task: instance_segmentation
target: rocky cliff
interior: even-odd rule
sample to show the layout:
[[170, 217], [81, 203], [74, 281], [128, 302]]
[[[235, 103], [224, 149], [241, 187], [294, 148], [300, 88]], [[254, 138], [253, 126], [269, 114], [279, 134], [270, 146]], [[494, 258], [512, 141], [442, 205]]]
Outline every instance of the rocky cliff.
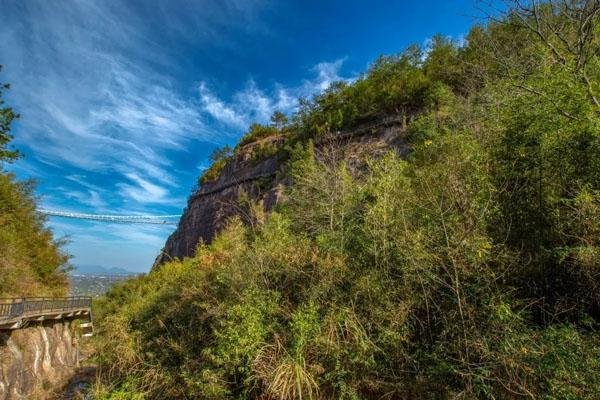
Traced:
[[68, 321], [55, 321], [51, 320], [21, 329], [5, 331], [0, 331], [0, 400], [27, 399], [46, 399], [50, 389], [61, 385], [73, 372], [79, 361], [78, 338], [74, 331], [72, 323]]
[[[236, 150], [234, 157], [224, 168], [216, 180], [205, 184], [188, 199], [188, 203], [176, 230], [168, 239], [155, 263], [155, 267], [172, 259], [192, 256], [199, 242], [209, 243], [225, 224], [228, 218], [240, 213], [239, 198], [243, 192], [251, 199], [262, 203], [265, 211], [269, 211], [282, 199], [285, 186], [291, 183], [282, 170], [282, 158], [276, 155], [255, 159], [256, 150], [268, 144], [274, 146], [284, 146], [284, 137], [270, 137], [244, 146]], [[315, 142], [315, 147], [322, 153], [336, 153], [347, 159], [358, 158], [360, 154], [376, 155], [392, 148], [404, 155], [409, 151], [404, 136], [404, 119], [397, 117], [386, 117], [362, 124], [351, 130], [329, 134]]]
[[[259, 160], [254, 160], [252, 155], [257, 144], [249, 144], [237, 150], [232, 160], [225, 166], [218, 179], [205, 184], [188, 199], [188, 203], [176, 230], [168, 239], [161, 253], [154, 264], [159, 265], [172, 259], [192, 256], [199, 242], [209, 243], [224, 225], [227, 219], [239, 212], [238, 201], [240, 194], [245, 193], [253, 200], [262, 201], [266, 210], [271, 209], [277, 202], [281, 193], [277, 175], [280, 165], [279, 157], [275, 155]], [[275, 137], [265, 139], [271, 141], [273, 146], [280, 146], [283, 138]]]

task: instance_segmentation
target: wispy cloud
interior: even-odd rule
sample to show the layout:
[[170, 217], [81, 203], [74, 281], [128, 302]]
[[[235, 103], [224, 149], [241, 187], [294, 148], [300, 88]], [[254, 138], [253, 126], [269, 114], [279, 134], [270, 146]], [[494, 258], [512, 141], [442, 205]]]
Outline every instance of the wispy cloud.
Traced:
[[[106, 66], [112, 70], [105, 80], [83, 92], [74, 89], [68, 99], [55, 100], [57, 93], [32, 99], [32, 103], [38, 105], [25, 123], [28, 129], [19, 137], [33, 149], [37, 157], [48, 160], [59, 160], [84, 170], [100, 172], [114, 171], [124, 176], [131, 172], [166, 182], [175, 182], [166, 169], [172, 164], [163, 154], [166, 149], [180, 149], [190, 140], [212, 141], [213, 137], [203, 124], [198, 105], [191, 100], [184, 99], [175, 92], [166, 87], [143, 79], [144, 74], [134, 74], [124, 69], [116, 60]], [[88, 104], [86, 110], [79, 110], [79, 104]], [[44, 121], [44, 126], [34, 126], [37, 121]], [[39, 138], [41, 130], [45, 133]]]
[[128, 173], [126, 176], [132, 183], [120, 183], [118, 184], [124, 197], [132, 199], [139, 203], [145, 204], [146, 203], [172, 203], [181, 201], [181, 199], [168, 197], [169, 191], [164, 187], [160, 186], [140, 177], [134, 173]]
[[320, 62], [311, 70], [317, 74], [317, 78], [311, 81], [305, 81], [305, 82], [302, 88], [304, 92], [313, 92], [322, 91], [328, 88], [330, 84], [336, 81], [347, 80], [351, 80], [355, 79], [354, 77], [350, 78], [342, 78], [339, 74], [342, 66], [346, 58], [342, 58], [334, 61], [335, 62]]
[[238, 129], [245, 129], [251, 122], [267, 122], [272, 114], [276, 111], [290, 113], [296, 110], [298, 106], [298, 98], [308, 97], [321, 92], [330, 86], [334, 81], [351, 81], [356, 77], [344, 77], [339, 74], [345, 60], [341, 58], [332, 62], [321, 62], [314, 66], [310, 71], [314, 76], [310, 79], [305, 80], [298, 86], [289, 87], [281, 84], [276, 84], [272, 90], [262, 89], [252, 80], [248, 81], [243, 89], [236, 92], [232, 95], [229, 101], [224, 100], [211, 91], [206, 81], [199, 84], [199, 92], [203, 111], [219, 122]]
[[65, 197], [76, 200], [80, 203], [88, 205], [92, 207], [97, 210], [103, 210], [108, 204], [103, 200], [98, 192], [93, 190], [77, 191], [63, 190]]
[[210, 91], [205, 83], [201, 82], [199, 86], [199, 93], [204, 111], [209, 114], [217, 120], [226, 124], [240, 128], [243, 128], [246, 124], [246, 116], [238, 112], [235, 108], [236, 106], [231, 106], [226, 104], [218, 98]]
[[[215, 132], [206, 124], [201, 99], [195, 90], [199, 76], [187, 76], [188, 82], [181, 79], [179, 65], [187, 61], [171, 43], [187, 46], [217, 45], [227, 40], [227, 46], [234, 46], [223, 33], [233, 25], [248, 31], [263, 29], [254, 21], [265, 0], [205, 0], [201, 5], [183, 0], [157, 3], [152, 7], [128, 0], [100, 1], [94, 0], [5, 2], [0, 0], [0, 62], [5, 65], [0, 79], [14, 84], [7, 100], [24, 116], [15, 127], [15, 142], [28, 156], [13, 168], [25, 176], [34, 176], [42, 182], [42, 202], [45, 207], [78, 211], [116, 213], [172, 213], [185, 204], [189, 184], [181, 184], [180, 166], [172, 155], [186, 153], [195, 146], [213, 146], [231, 138], [236, 132]], [[86, 223], [84, 228], [76, 221], [53, 221], [51, 225], [78, 240], [69, 247], [80, 257], [106, 249], [126, 243], [138, 249], [131, 256], [145, 259], [146, 266], [158, 250], [173, 227], [114, 226]]]
[[[91, 172], [113, 173], [124, 182], [131, 181], [130, 174], [138, 176], [150, 185], [177, 185], [177, 178], [171, 174], [172, 163], [166, 155], [169, 150], [184, 150], [190, 140], [221, 144], [224, 134], [217, 136], [204, 124], [200, 99], [189, 95], [188, 88], [179, 88], [177, 83], [166, 71], [176, 55], [171, 49], [153, 41], [153, 24], [159, 23], [164, 35], [172, 37], [190, 36], [189, 40], [214, 42], [221, 27], [233, 19], [249, 26], [262, 2], [257, 0], [242, 4], [237, 0], [207, 1], [204, 7], [205, 13], [198, 13], [196, 7], [186, 2], [160, 4], [157, 14], [146, 16], [129, 1], [119, 0], [107, 3], [88, 0], [66, 2], [33, 1], [2, 4], [0, 11], [3, 27], [0, 33], [0, 56], [11, 63], [5, 67], [9, 80], [14, 82], [13, 94], [15, 106], [25, 116], [16, 144], [28, 146], [38, 160], [50, 164], [56, 164]], [[139, 193], [128, 189], [125, 183], [121, 194]], [[141, 200], [143, 196], [135, 196], [133, 200]]]

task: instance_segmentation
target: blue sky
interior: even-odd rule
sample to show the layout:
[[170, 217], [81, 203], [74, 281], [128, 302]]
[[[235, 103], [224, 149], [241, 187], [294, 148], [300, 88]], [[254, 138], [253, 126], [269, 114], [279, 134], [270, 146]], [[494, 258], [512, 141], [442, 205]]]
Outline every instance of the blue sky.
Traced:
[[[298, 97], [317, 93], [334, 80], [349, 79], [364, 71], [378, 55], [399, 52], [412, 43], [423, 44], [437, 32], [460, 39], [480, 15], [473, 0], [441, 1], [360, 1], [172, 0], [166, 1], [101, 0], [0, 0], [0, 63], [4, 66], [0, 79], [13, 85], [6, 101], [23, 116], [14, 126], [15, 144], [26, 157], [8, 168], [23, 179], [36, 178], [41, 205], [48, 209], [107, 214], [180, 214], [200, 172], [208, 166], [208, 155], [217, 147], [236, 142], [251, 121], [265, 122], [274, 110], [293, 112]], [[49, 224], [57, 236], [69, 236], [73, 264], [94, 264], [146, 272], [174, 227], [168, 226], [120, 225], [51, 218]]]

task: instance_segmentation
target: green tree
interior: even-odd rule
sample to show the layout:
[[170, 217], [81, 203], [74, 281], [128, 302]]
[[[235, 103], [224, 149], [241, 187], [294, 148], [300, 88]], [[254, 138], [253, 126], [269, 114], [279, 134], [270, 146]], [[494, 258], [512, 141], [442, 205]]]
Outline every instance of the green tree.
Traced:
[[[2, 98], [6, 91], [10, 89], [10, 84], [0, 82], [0, 162], [9, 162], [13, 161], [19, 157], [19, 151], [9, 148], [9, 142], [13, 139], [10, 133], [12, 121], [19, 118], [19, 115], [13, 111], [12, 107], [5, 106], [5, 100]], [[0, 65], [0, 73], [2, 69], [2, 65]]]
[[226, 146], [214, 150], [209, 157], [212, 163], [210, 167], [200, 176], [198, 180], [199, 184], [204, 184], [218, 179], [223, 169], [226, 165], [233, 155], [233, 151], [230, 146]]
[[287, 125], [289, 121], [286, 115], [279, 111], [277, 111], [271, 116], [270, 120], [273, 126], [279, 130], [280, 131]]

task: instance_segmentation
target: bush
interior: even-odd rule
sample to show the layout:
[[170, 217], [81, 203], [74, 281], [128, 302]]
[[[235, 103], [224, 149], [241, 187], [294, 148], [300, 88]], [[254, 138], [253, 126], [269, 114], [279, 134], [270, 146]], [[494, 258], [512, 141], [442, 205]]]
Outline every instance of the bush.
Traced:
[[[140, 338], [142, 357], [163, 382], [149, 394], [168, 393], [173, 397], [223, 398], [268, 396], [281, 399], [308, 398], [377, 398], [384, 394], [396, 397], [445, 397], [468, 393], [478, 397], [518, 394], [552, 398], [575, 396], [594, 398], [598, 390], [597, 335], [585, 333], [573, 325], [559, 325], [537, 330], [510, 287], [501, 282], [515, 256], [490, 236], [488, 224], [496, 219], [495, 186], [486, 173], [490, 160], [473, 137], [431, 129], [422, 143], [415, 143], [411, 161], [402, 161], [392, 154], [371, 162], [367, 173], [357, 178], [346, 174], [343, 164], [315, 159], [311, 146], [294, 151], [292, 168], [295, 184], [285, 207], [252, 230], [235, 220], [210, 246], [201, 246], [193, 259], [165, 265], [148, 277], [140, 292], [126, 299], [123, 313], [131, 318], [127, 335]], [[107, 353], [118, 357], [124, 351], [109, 347]], [[120, 373], [130, 376], [127, 367]]]
[[217, 149], [211, 154], [210, 159], [212, 163], [210, 167], [206, 170], [202, 174], [199, 179], [199, 184], [201, 185], [218, 179], [222, 171], [227, 164], [233, 157], [233, 151], [228, 145], [220, 149]]
[[250, 143], [257, 141], [261, 139], [277, 135], [281, 132], [276, 126], [267, 126], [255, 123], [251, 125], [246, 135], [241, 138], [237, 146], [238, 148]]

